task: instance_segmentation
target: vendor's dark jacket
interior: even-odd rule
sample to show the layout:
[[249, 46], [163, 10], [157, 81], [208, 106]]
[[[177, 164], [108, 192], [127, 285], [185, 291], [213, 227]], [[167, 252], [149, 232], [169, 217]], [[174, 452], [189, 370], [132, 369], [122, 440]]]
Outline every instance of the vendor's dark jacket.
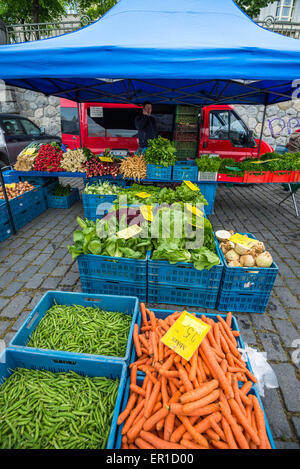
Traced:
[[148, 140], [150, 139], [157, 138], [158, 135], [157, 130], [155, 118], [152, 116], [148, 116], [143, 114], [141, 115], [136, 117], [135, 120], [135, 126], [138, 131], [139, 146], [142, 147], [147, 147], [148, 145]]

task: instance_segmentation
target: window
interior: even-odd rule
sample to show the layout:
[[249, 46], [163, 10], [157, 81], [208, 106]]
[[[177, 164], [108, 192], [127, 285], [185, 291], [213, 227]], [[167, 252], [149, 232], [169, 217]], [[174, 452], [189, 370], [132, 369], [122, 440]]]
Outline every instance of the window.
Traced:
[[211, 112], [210, 113], [210, 130], [209, 128], [210, 135], [210, 139], [224, 140], [228, 140], [229, 138], [229, 112], [227, 111], [213, 111]]
[[248, 129], [244, 123], [235, 112], [231, 111], [211, 111], [210, 114], [210, 139], [219, 140], [230, 140], [234, 146], [241, 146], [245, 145], [247, 141]]
[[295, 0], [281, 0], [277, 2], [276, 14], [275, 16], [276, 20], [283, 21], [291, 21], [293, 16]]
[[[140, 113], [140, 109], [118, 108], [103, 108], [103, 117], [91, 117], [91, 111], [89, 107], [88, 112], [88, 137], [107, 137], [128, 138], [137, 137], [137, 131], [135, 128], [135, 117]], [[95, 115], [92, 111], [92, 115]]]
[[22, 135], [24, 134], [24, 130], [21, 124], [19, 119], [13, 118], [2, 118], [1, 120], [1, 124], [6, 136], [17, 135]]
[[62, 133], [64, 134], [79, 135], [79, 129], [78, 112], [77, 108], [73, 108], [61, 107], [61, 125]]
[[21, 123], [27, 135], [40, 135], [40, 130], [34, 123], [29, 120], [25, 119], [20, 119]]

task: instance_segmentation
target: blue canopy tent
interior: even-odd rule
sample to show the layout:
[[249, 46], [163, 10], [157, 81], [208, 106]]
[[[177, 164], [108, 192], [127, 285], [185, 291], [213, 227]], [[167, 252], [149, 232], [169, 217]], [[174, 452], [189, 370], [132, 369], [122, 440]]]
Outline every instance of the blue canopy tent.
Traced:
[[0, 46], [1, 68], [0, 77], [9, 84], [81, 102], [121, 102], [140, 103], [148, 99], [155, 103], [183, 104], [196, 105], [213, 103], [248, 104], [271, 104], [291, 99], [296, 90], [292, 81], [300, 77], [300, 42], [259, 27], [230, 0], [215, 0], [209, 3], [204, 0], [120, 0], [109, 12], [96, 22], [75, 32], [48, 39], [25, 43]]

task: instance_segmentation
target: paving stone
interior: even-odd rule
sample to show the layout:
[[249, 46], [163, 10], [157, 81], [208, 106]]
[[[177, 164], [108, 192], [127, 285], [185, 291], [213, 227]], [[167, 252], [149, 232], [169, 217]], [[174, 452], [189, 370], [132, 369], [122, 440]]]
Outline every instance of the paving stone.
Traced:
[[10, 302], [3, 310], [1, 314], [3, 316], [1, 317], [13, 318], [17, 318], [19, 315], [27, 305], [31, 299], [32, 298], [28, 295], [21, 293], [13, 299]]
[[24, 271], [19, 274], [18, 279], [19, 280], [25, 282], [29, 281], [32, 276], [39, 270], [39, 266], [37, 265], [29, 265]]
[[25, 288], [28, 289], [34, 289], [38, 288], [45, 279], [47, 276], [47, 274], [44, 274], [38, 273], [34, 275], [33, 275], [31, 279], [25, 284]]
[[10, 325], [10, 321], [5, 320], [1, 320], [0, 318], [0, 337], [2, 337]]
[[299, 449], [299, 447], [298, 443], [292, 442], [290, 442], [276, 441], [275, 444], [277, 450], [288, 450]]
[[277, 377], [278, 382], [280, 387], [287, 410], [291, 412], [299, 412], [300, 406], [300, 380], [296, 378], [295, 370], [293, 366], [287, 363], [283, 363], [281, 364], [272, 364], [272, 367]]
[[24, 254], [28, 251], [34, 248], [35, 246], [34, 244], [24, 243], [16, 249], [14, 250], [14, 254]]
[[30, 261], [26, 260], [24, 255], [24, 259], [22, 256], [22, 259], [14, 264], [10, 269], [11, 271], [20, 273], [21, 272], [26, 268], [27, 268], [30, 263]]
[[258, 330], [263, 330], [274, 331], [275, 329], [270, 318], [267, 313], [263, 313], [265, 314], [252, 314], [251, 316], [251, 320], [254, 327]]
[[60, 263], [62, 264], [66, 264], [69, 265], [73, 264], [74, 261], [72, 260], [72, 256], [68, 253], [61, 261]]
[[44, 296], [45, 292], [37, 292], [32, 298], [30, 302], [27, 307], [28, 309], [32, 310], [38, 303], [43, 296]]
[[15, 332], [10, 332], [6, 334], [3, 339], [5, 343], [6, 347], [8, 347], [10, 343], [10, 342], [13, 338], [15, 336]]
[[271, 294], [268, 304], [266, 308], [266, 310], [269, 314], [271, 318], [275, 318], [286, 319], [288, 318], [287, 314], [284, 309], [283, 305], [280, 303], [279, 299], [272, 295]]
[[73, 286], [78, 281], [79, 275], [78, 273], [69, 272], [61, 281], [60, 285]]
[[66, 247], [61, 247], [57, 249], [56, 249], [54, 253], [52, 254], [51, 258], [58, 259], [60, 260], [64, 258], [68, 252]]
[[54, 290], [56, 289], [58, 284], [59, 284], [60, 280], [59, 278], [51, 277], [47, 277], [40, 287], [42, 289], [50, 290]]
[[293, 415], [292, 420], [293, 424], [297, 435], [299, 439], [300, 437], [300, 417], [294, 416]]
[[273, 290], [275, 290], [276, 294], [287, 308], [299, 308], [300, 310], [300, 303], [294, 295], [286, 288], [281, 287], [277, 287]]
[[1, 293], [2, 296], [12, 297], [13, 296], [23, 288], [24, 284], [23, 282], [15, 281], [16, 282], [12, 282], [5, 290], [4, 289]]
[[248, 315], [236, 313], [233, 313], [237, 320], [240, 331], [244, 342], [249, 345], [253, 345], [257, 343], [257, 340], [255, 335], [253, 329], [250, 324]]
[[47, 273], [49, 274], [54, 270], [58, 263], [58, 260], [56, 259], [48, 259], [42, 266], [40, 269], [40, 273]]
[[68, 265], [60, 265], [62, 266], [58, 266], [52, 271], [51, 276], [56, 277], [63, 277], [69, 269], [71, 267]]
[[289, 308], [288, 313], [292, 319], [296, 327], [300, 330], [300, 310], [298, 309], [290, 309]]
[[260, 396], [262, 401], [263, 406], [267, 416], [273, 438], [276, 439], [280, 439], [284, 438], [288, 439], [292, 438], [292, 434], [290, 426], [282, 406], [277, 387], [276, 389], [272, 389], [264, 387], [264, 396]]
[[292, 342], [298, 339], [300, 344], [300, 334], [289, 321], [285, 320], [274, 320], [275, 325], [283, 342], [286, 347], [291, 347]]
[[0, 281], [0, 288], [5, 288], [12, 280], [16, 278], [16, 273], [14, 272], [8, 271], [10, 272], [7, 272], [3, 275], [1, 276]]
[[44, 253], [40, 254], [37, 258], [32, 261], [32, 264], [42, 265], [49, 259], [50, 255], [50, 253], [48, 253], [42, 254]]
[[5, 307], [9, 301], [9, 299], [5, 298], [1, 298], [0, 296], [0, 315], [2, 310]]
[[280, 340], [278, 335], [277, 334], [268, 332], [269, 333], [259, 332], [258, 335], [262, 343], [265, 352], [267, 352], [267, 359], [270, 360], [274, 360], [285, 361], [288, 359], [287, 358], [283, 349], [280, 343]]

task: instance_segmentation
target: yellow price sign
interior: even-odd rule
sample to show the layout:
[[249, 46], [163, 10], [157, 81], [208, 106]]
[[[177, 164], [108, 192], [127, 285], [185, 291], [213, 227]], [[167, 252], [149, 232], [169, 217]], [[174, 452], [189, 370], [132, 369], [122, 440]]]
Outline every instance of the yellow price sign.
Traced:
[[190, 181], [186, 181], [185, 179], [184, 183], [193, 191], [198, 191], [200, 190], [199, 187]]
[[11, 183], [9, 184], [5, 184], [5, 188], [15, 188], [16, 187], [16, 183]]
[[184, 311], [162, 338], [161, 341], [168, 347], [175, 351], [179, 355], [188, 361], [189, 361], [212, 326], [210, 326], [186, 311]]
[[109, 157], [101, 156], [98, 158], [103, 162], [113, 162], [113, 158]]
[[143, 199], [150, 197], [151, 195], [151, 194], [144, 192], [139, 192], [141, 193], [136, 193], [137, 196], [141, 198], [145, 198]]
[[149, 221], [153, 221], [152, 205], [142, 205], [140, 208], [140, 210], [145, 220]]
[[258, 241], [254, 239], [247, 237], [247, 236], [237, 233], [235, 234], [228, 239], [236, 244], [240, 244], [250, 249], [251, 248], [258, 243]]
[[123, 239], [127, 239], [131, 238], [136, 235], [140, 233], [143, 230], [136, 224], [135, 224], [123, 230], [120, 230], [117, 234], [118, 237]]

